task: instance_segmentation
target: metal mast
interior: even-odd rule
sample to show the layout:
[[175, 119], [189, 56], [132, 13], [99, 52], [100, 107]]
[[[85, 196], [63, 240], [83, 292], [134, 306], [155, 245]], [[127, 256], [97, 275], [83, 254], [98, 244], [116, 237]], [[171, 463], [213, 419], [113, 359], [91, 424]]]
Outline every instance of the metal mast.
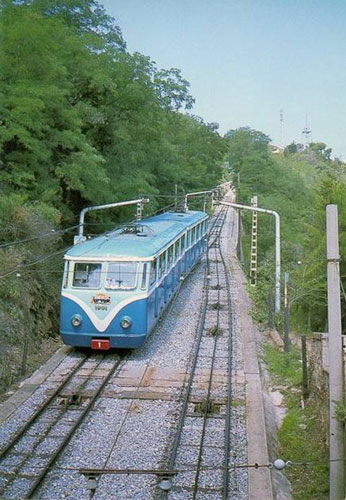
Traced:
[[[258, 217], [258, 213], [254, 211], [252, 214], [252, 222], [251, 245], [251, 249], [250, 272], [250, 285], [255, 286], [257, 282], [257, 237]], [[258, 206], [258, 198], [255, 194], [251, 199], [251, 206], [257, 208]]]
[[307, 124], [307, 115], [306, 113], [305, 120], [305, 124], [304, 128], [302, 132], [303, 141], [305, 148], [307, 148], [311, 142], [311, 128], [310, 130]]
[[280, 146], [283, 150], [284, 148], [284, 113], [282, 107], [280, 110]]

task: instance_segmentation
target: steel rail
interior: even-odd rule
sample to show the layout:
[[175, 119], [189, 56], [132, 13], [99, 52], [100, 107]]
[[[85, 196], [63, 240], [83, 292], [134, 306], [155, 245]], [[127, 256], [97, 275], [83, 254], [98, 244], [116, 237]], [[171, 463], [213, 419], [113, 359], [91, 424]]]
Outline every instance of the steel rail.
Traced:
[[[200, 312], [197, 328], [196, 345], [191, 369], [189, 379], [187, 384], [182, 407], [173, 443], [167, 468], [169, 470], [173, 470], [175, 463], [178, 450], [181, 439], [182, 432], [186, 416], [187, 409], [190, 398], [191, 390], [194, 378], [204, 329], [208, 303], [209, 299], [209, 288], [210, 274], [209, 276], [210, 266], [208, 253], [212, 244], [216, 241], [217, 236], [212, 243], [208, 245], [207, 254], [207, 262], [206, 271], [204, 277], [204, 281], [205, 295]], [[221, 210], [214, 222], [212, 229], [214, 229], [218, 220], [220, 220], [221, 214], [226, 215], [226, 211]], [[162, 492], [162, 496], [165, 498], [167, 496], [167, 492]], [[221, 235], [222, 224], [217, 234]], [[211, 233], [211, 229], [209, 232], [209, 240]], [[211, 382], [209, 379], [210, 386], [211, 388]]]
[[205, 288], [205, 295], [200, 312], [197, 328], [197, 341], [189, 379], [187, 385], [179, 420], [175, 436], [172, 447], [167, 469], [172, 470], [174, 466], [183, 428], [187, 408], [195, 371], [197, 365], [199, 350], [203, 333], [208, 301], [208, 293], [209, 289], [208, 284], [208, 266], [207, 264], [203, 285]]
[[[226, 407], [225, 430], [225, 449], [224, 460], [223, 485], [222, 500], [227, 500], [229, 487], [229, 466], [230, 444], [231, 431], [232, 401], [232, 376], [233, 372], [232, 368], [233, 358], [233, 333], [232, 310], [232, 302], [230, 292], [230, 283], [228, 271], [225, 259], [222, 252], [221, 245], [219, 249], [221, 259], [225, 270], [225, 278], [227, 290], [227, 298], [229, 314], [229, 320], [228, 325], [229, 329], [228, 360], [228, 372], [227, 395]], [[233, 222], [232, 231], [233, 235], [234, 224]]]
[[123, 359], [119, 358], [115, 363], [98, 388], [90, 399], [87, 405], [84, 407], [82, 412], [78, 419], [73, 425], [57, 449], [53, 454], [49, 460], [41, 474], [37, 477], [27, 493], [26, 494], [25, 499], [31, 499], [41, 484], [44, 479], [51, 468], [63, 451], [80, 425], [81, 425], [85, 418], [89, 413], [100, 394], [103, 390], [111, 378], [118, 368], [121, 363]]
[[[6, 456], [14, 445], [18, 442], [38, 419], [43, 414], [45, 410], [49, 409], [50, 405], [59, 394], [76, 375], [78, 376], [78, 371], [84, 366], [86, 362], [90, 360], [90, 354], [78, 364], [64, 381], [58, 387], [53, 393], [35, 413], [21, 430], [15, 437], [6, 447], [3, 451], [2, 457]], [[72, 435], [85, 416], [92, 403], [96, 393], [94, 393], [86, 407], [84, 407], [81, 414], [57, 449], [50, 458], [48, 463], [41, 467], [42, 470], [40, 474], [34, 477], [34, 481], [30, 488], [25, 494], [24, 498], [30, 498], [33, 493], [38, 487]], [[54, 427], [70, 408], [68, 404], [60, 407], [61, 411], [52, 420], [48, 428], [43, 433], [39, 435], [30, 455], [24, 456], [22, 461], [17, 465], [11, 475], [11, 479], [0, 488], [0, 496], [13, 482], [16, 474], [20, 474], [21, 470], [26, 467], [27, 460], [32, 457], [37, 449], [44, 441]], [[76, 387], [75, 391], [80, 392], [90, 380], [92, 376], [102, 363], [105, 357], [104, 355], [93, 369], [91, 374]], [[112, 367], [113, 371], [118, 366], [122, 359], [118, 359], [116, 364]]]
[[[202, 459], [203, 450], [205, 434], [206, 427], [208, 415], [208, 411], [209, 403], [211, 399], [210, 394], [211, 396], [212, 379], [213, 381], [215, 359], [216, 355], [216, 350], [218, 342], [218, 335], [220, 324], [220, 311], [218, 308], [216, 311], [216, 333], [215, 337], [211, 362], [210, 373], [208, 382], [208, 386], [206, 398], [206, 402], [203, 413], [203, 422], [200, 440], [199, 452], [198, 453], [197, 465], [193, 490], [193, 500], [195, 500], [198, 492], [198, 484], [199, 478]], [[220, 278], [217, 260], [217, 249], [215, 248], [216, 261], [216, 265], [217, 285], [218, 305], [220, 302]], [[220, 232], [217, 239], [219, 239], [221, 234], [221, 228]]]
[[86, 357], [81, 360], [71, 372], [68, 376], [54, 391], [43, 403], [33, 414], [23, 427], [17, 432], [11, 440], [5, 447], [0, 450], [0, 460], [3, 459], [8, 452], [18, 441], [43, 412], [54, 399], [61, 392], [71, 379], [73, 376], [80, 368], [90, 357]]

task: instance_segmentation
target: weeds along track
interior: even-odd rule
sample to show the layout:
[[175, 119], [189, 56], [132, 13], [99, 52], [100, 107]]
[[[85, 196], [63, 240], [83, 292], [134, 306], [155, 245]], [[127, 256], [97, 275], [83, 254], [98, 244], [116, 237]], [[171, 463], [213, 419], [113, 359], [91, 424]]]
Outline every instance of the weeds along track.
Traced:
[[228, 498], [232, 386], [232, 339], [231, 306], [228, 272], [220, 244], [221, 233], [227, 209], [221, 209], [210, 230], [206, 270], [204, 280], [204, 299], [200, 313], [192, 364], [185, 392], [184, 399], [166, 469], [176, 472], [176, 477], [172, 479], [172, 487], [169, 491], [161, 493], [161, 498], [202, 498], [204, 494], [222, 499]]
[[72, 370], [44, 401], [24, 425], [0, 451], [0, 475], [2, 480], [0, 484], [0, 499], [13, 498], [28, 499], [33, 498], [48, 473], [92, 408], [97, 399], [119, 367], [122, 360], [119, 355], [115, 355], [106, 357], [102, 354], [94, 354], [81, 359]]

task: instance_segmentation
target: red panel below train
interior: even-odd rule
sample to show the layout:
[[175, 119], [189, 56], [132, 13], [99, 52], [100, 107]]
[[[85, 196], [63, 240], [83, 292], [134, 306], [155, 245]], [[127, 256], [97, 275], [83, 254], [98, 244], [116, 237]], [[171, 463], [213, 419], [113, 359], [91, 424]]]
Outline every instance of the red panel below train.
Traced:
[[110, 341], [107, 339], [92, 339], [91, 342], [91, 349], [98, 350], [109, 350], [110, 348]]

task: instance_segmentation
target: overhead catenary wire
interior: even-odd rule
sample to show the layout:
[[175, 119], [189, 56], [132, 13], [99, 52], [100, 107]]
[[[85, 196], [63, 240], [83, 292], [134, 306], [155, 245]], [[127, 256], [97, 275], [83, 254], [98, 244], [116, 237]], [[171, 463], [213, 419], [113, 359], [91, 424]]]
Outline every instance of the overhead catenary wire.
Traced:
[[68, 249], [64, 248], [57, 251], [47, 255], [43, 256], [38, 259], [35, 260], [28, 263], [22, 264], [16, 267], [11, 269], [11, 270], [4, 274], [0, 275], [0, 279], [2, 279], [10, 275], [15, 273], [19, 273], [21, 269], [22, 269], [36, 265], [64, 252]]
[[[1, 275], [0, 274], [0, 279], [3, 279], [15, 273], [19, 273], [23, 269], [30, 267], [45, 261], [57, 255], [66, 251], [73, 246], [64, 247], [64, 248], [50, 254], [43, 256], [28, 263], [22, 264], [11, 269], [7, 272]], [[138, 222], [137, 219], [131, 219], [130, 221], [121, 224], [110, 230], [100, 234], [100, 236], [106, 235], [122, 227], [125, 227], [130, 224]], [[47, 236], [50, 236], [59, 234], [63, 234], [78, 227], [80, 225], [76, 225], [56, 232], [43, 233]], [[4, 246], [10, 246], [13, 244], [17, 244], [24, 243], [28, 241], [32, 241], [40, 239], [42, 235], [25, 240], [17, 240], [17, 242], [10, 242], [2, 244]], [[174, 203], [169, 205], [161, 208], [141, 220], [140, 222], [144, 221], [148, 218], [163, 211], [174, 207]], [[47, 273], [50, 271], [42, 271]], [[56, 272], [63, 272], [62, 270]], [[36, 270], [32, 272], [38, 272]]]
[[42, 238], [59, 236], [65, 233], [77, 228], [78, 224], [73, 226], [59, 230], [52, 229], [51, 231], [44, 233], [38, 235], [33, 237], [9, 242], [2, 243], [0, 244], [0, 248], [4, 248], [12, 246], [17, 246], [17, 245], [26, 243], [42, 239]]
[[[79, 224], [62, 229], [54, 229], [54, 228], [47, 232], [28, 238], [21, 239], [2, 243], [0, 243], [0, 249], [18, 245], [28, 243], [42, 239], [52, 237], [59, 236], [79, 227]], [[144, 220], [163, 211], [175, 207], [174, 203], [169, 205], [162, 207], [156, 210], [156, 211], [145, 217], [141, 220]], [[113, 222], [103, 223], [97, 223], [87, 222], [86, 225], [93, 226], [104, 226], [111, 225]], [[151, 194], [150, 196], [160, 198], [168, 198], [173, 199], [176, 197], [173, 195], [155, 195]], [[120, 225], [116, 225], [115, 228], [120, 227], [131, 222], [136, 221], [136, 219], [130, 219], [130, 221], [121, 223]], [[61, 222], [64, 221], [78, 218], [80, 216], [76, 215], [65, 219], [62, 219]], [[179, 194], [178, 198], [183, 198], [183, 196]]]

